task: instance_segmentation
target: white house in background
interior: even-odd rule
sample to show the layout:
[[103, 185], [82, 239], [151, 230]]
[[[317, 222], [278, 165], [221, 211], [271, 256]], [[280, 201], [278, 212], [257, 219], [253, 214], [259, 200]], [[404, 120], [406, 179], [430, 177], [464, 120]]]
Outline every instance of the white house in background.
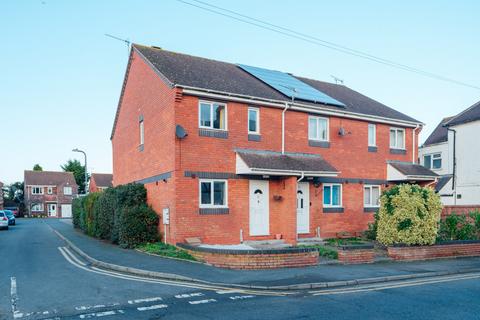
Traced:
[[464, 111], [453, 117], [445, 118], [437, 127], [427, 139], [423, 145], [419, 150], [420, 163], [441, 175], [436, 188], [441, 197], [443, 205], [480, 205], [480, 101]]

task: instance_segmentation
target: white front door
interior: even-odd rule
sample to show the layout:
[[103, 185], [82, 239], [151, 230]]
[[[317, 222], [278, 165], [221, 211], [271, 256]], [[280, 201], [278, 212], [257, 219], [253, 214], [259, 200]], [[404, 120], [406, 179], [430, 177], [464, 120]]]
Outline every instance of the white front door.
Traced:
[[63, 218], [71, 218], [72, 216], [72, 205], [68, 204], [62, 204], [61, 207], [61, 214]]
[[52, 217], [56, 217], [57, 215], [57, 204], [53, 203], [49, 203], [48, 206], [48, 216]]
[[310, 205], [309, 196], [309, 182], [299, 182], [297, 189], [297, 233], [309, 233], [309, 209]]
[[250, 228], [250, 235], [252, 236], [269, 235], [269, 181], [254, 180], [250, 180], [249, 195], [249, 216], [250, 220], [249, 224]]

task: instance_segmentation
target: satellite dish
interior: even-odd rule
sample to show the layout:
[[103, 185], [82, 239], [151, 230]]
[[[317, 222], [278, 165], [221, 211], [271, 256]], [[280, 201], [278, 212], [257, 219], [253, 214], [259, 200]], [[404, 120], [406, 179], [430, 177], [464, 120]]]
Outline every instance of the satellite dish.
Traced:
[[185, 129], [180, 125], [176, 125], [176, 129], [175, 132], [176, 136], [180, 139], [182, 139], [184, 138], [188, 135]]

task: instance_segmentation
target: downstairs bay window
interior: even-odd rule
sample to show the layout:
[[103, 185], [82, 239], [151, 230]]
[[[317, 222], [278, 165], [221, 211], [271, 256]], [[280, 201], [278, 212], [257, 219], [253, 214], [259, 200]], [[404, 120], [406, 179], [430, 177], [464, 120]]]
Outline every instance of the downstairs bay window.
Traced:
[[200, 192], [200, 208], [225, 208], [228, 206], [227, 201], [227, 194], [228, 186], [226, 180], [213, 180], [201, 179], [199, 183]]

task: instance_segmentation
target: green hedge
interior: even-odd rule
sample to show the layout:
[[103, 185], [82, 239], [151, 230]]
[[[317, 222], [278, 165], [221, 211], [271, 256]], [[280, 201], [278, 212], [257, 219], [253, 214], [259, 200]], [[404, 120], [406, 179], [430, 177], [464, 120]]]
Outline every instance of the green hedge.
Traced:
[[158, 217], [154, 210], [146, 204], [146, 190], [144, 186], [139, 184], [127, 184], [108, 189], [103, 192], [89, 194], [83, 197], [75, 199], [73, 205], [73, 223], [75, 228], [78, 228], [88, 235], [113, 242], [123, 247], [130, 248], [142, 243], [155, 241], [159, 239], [157, 228], [159, 222]]

